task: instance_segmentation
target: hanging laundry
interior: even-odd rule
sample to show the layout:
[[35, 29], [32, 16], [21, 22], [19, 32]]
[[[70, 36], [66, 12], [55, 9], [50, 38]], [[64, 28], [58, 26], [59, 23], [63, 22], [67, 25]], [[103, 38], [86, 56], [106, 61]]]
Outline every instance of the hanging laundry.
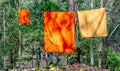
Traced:
[[61, 53], [62, 54], [71, 53], [75, 52], [75, 41], [74, 36], [75, 32], [74, 34], [75, 16], [75, 12], [44, 12], [44, 51], [47, 52]]
[[107, 36], [107, 32], [106, 17], [106, 9], [104, 8], [99, 8], [101, 9], [88, 10], [82, 11], [78, 11], [78, 16], [79, 26], [81, 34], [81, 37], [86, 38], [99, 37], [103, 37]]
[[30, 11], [28, 10], [24, 10], [20, 9], [18, 13], [19, 18], [18, 19], [18, 23], [20, 24], [29, 25], [29, 19]]

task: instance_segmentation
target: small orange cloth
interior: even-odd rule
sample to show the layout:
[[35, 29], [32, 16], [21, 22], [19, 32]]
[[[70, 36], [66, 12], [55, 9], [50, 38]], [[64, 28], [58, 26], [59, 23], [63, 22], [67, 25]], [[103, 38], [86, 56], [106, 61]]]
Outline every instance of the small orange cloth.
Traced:
[[18, 19], [18, 23], [26, 25], [29, 25], [29, 19], [30, 11], [28, 10], [22, 10], [20, 9], [18, 13], [19, 18]]
[[78, 18], [79, 24], [81, 35], [81, 37], [85, 38], [98, 37], [102, 37], [107, 36], [107, 32], [106, 19], [106, 9], [104, 8], [99, 8], [101, 9], [88, 10], [82, 11], [78, 11]]
[[75, 52], [75, 44], [74, 33], [75, 17], [75, 12], [44, 12], [44, 51], [47, 52], [61, 53], [62, 54], [71, 53]]

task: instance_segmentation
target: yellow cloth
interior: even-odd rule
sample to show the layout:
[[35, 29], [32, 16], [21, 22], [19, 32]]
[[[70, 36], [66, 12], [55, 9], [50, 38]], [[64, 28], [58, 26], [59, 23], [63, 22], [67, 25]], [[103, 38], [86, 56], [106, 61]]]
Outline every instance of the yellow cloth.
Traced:
[[65, 54], [67, 53], [71, 53], [75, 52], [75, 46], [74, 33], [75, 17], [75, 12], [44, 12], [44, 51], [47, 52], [52, 52]]
[[106, 9], [104, 8], [99, 8], [101, 9], [88, 10], [82, 11], [78, 11], [78, 16], [79, 26], [81, 34], [81, 37], [85, 38], [98, 37], [102, 37], [107, 36], [107, 32], [106, 19]]

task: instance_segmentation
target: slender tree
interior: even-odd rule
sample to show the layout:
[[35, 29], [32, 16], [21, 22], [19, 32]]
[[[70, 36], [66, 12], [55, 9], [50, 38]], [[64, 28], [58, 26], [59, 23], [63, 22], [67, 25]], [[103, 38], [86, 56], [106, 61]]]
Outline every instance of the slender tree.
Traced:
[[3, 25], [4, 37], [4, 71], [6, 68], [6, 29], [5, 22], [6, 24], [5, 15], [5, 5], [4, 0], [3, 1]]
[[[99, 41], [99, 45], [98, 49], [99, 53], [98, 60], [98, 67], [101, 67], [101, 63], [102, 59], [101, 60], [102, 55], [101, 57], [102, 51], [103, 43], [102, 38], [102, 36]], [[103, 0], [100, 0], [101, 7], [103, 7]]]
[[[18, 58], [19, 70], [20, 71], [21, 65], [21, 45], [22, 41], [21, 32], [21, 25], [22, 24], [18, 23], [18, 27], [19, 27], [18, 31], [19, 37], [19, 49], [18, 54], [19, 54]], [[18, 4], [18, 11], [20, 9], [21, 1], [16, 0]]]
[[74, 7], [74, 0], [67, 0], [68, 7], [68, 11], [74, 11], [75, 10]]
[[[94, 51], [93, 53], [93, 47], [94, 39], [92, 37], [90, 40], [90, 57], [91, 65], [94, 65], [94, 53], [93, 55]], [[91, 9], [93, 9], [93, 1], [95, 0], [91, 0]]]

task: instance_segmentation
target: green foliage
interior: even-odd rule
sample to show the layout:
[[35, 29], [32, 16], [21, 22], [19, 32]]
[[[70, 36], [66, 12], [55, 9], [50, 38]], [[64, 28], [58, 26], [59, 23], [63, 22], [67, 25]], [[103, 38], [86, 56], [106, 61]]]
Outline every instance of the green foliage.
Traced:
[[114, 71], [120, 71], [120, 54], [116, 54], [114, 50], [110, 47], [109, 46], [107, 53], [106, 66], [108, 68]]
[[[19, 7], [22, 9], [29, 9], [30, 11], [30, 25], [28, 26], [21, 25], [22, 39], [22, 52], [26, 52], [26, 54], [23, 53], [21, 57], [22, 60], [28, 60], [28, 61], [32, 59], [29, 55], [29, 52], [24, 51], [27, 49], [28, 51], [33, 48], [34, 43], [35, 44], [38, 44], [37, 47], [43, 50], [44, 42], [44, 23], [43, 12], [48, 11], [67, 11], [67, 4], [66, 0], [3, 0], [5, 3], [5, 7], [6, 25], [6, 37], [7, 35], [6, 42], [6, 52], [7, 56], [9, 56], [13, 49], [14, 50], [13, 54], [14, 58], [14, 62], [18, 61], [18, 48], [19, 42], [18, 38], [19, 34], [18, 33], [19, 29], [18, 22], [18, 9]], [[88, 39], [84, 39], [80, 37], [80, 31], [78, 31], [79, 40], [76, 45], [76, 53], [69, 55], [68, 56], [68, 64], [72, 64], [77, 62], [81, 62], [86, 64], [90, 64], [90, 52], [89, 54], [90, 46], [90, 40]], [[108, 34], [110, 34], [116, 26], [118, 24], [120, 24], [120, 10], [119, 6], [120, 0], [104, 0], [104, 6], [106, 7], [107, 11], [107, 20], [108, 30]], [[105, 63], [103, 63], [103, 67], [108, 68], [112, 70], [119, 71], [120, 69], [120, 55], [115, 53], [114, 50], [110, 47], [105, 50], [106, 59], [105, 57]], [[90, 4], [91, 3], [90, 0], [76, 0], [77, 4], [79, 5], [75, 5], [80, 7], [76, 7], [76, 10], [86, 10], [91, 9]], [[0, 21], [0, 34], [2, 34], [2, 36], [0, 36], [0, 53], [2, 56], [0, 56], [0, 69], [3, 68], [3, 53], [4, 48], [3, 41], [1, 42], [2, 37], [3, 39], [3, 28], [2, 21]], [[94, 52], [95, 66], [98, 66], [98, 38], [95, 38], [94, 41]], [[120, 39], [119, 38], [119, 30], [120, 28], [118, 28], [117, 31], [115, 31], [110, 39], [111, 40], [116, 40], [119, 44]], [[93, 0], [94, 2], [94, 8], [100, 8], [100, 0]], [[2, 18], [2, 13], [2, 9], [0, 9], [0, 18]], [[0, 0], [0, 4], [2, 8], [3, 3], [2, 0]], [[55, 67], [56, 66], [51, 66], [51, 69], [54, 69]], [[20, 1], [20, 5], [18, 6], [18, 2], [16, 1]], [[33, 55], [35, 55], [35, 52], [33, 52]], [[107, 42], [111, 42], [109, 41], [107, 40]], [[83, 71], [82, 69], [79, 71]], [[8, 60], [10, 60], [9, 58]], [[27, 56], [24, 56], [25, 55]]]
[[1, 54], [0, 56], [0, 69], [4, 68], [3, 67], [3, 59]]
[[25, 57], [20, 60], [23, 60], [28, 61], [32, 60], [32, 57]]
[[50, 65], [50, 71], [52, 71], [56, 69], [57, 68], [56, 65]]
[[79, 63], [82, 62], [90, 64], [88, 63], [89, 61], [88, 57], [89, 59], [89, 40], [87, 39], [80, 38], [80, 39], [76, 46], [76, 53], [72, 54], [73, 55], [68, 55], [69, 59], [68, 57], [68, 63], [73, 64], [79, 62]]
[[53, 1], [48, 0], [46, 1], [43, 0], [40, 4], [42, 6], [38, 7], [39, 9], [37, 10], [46, 11], [60, 11], [60, 9], [58, 5]]
[[41, 71], [38, 67], [35, 71]]

